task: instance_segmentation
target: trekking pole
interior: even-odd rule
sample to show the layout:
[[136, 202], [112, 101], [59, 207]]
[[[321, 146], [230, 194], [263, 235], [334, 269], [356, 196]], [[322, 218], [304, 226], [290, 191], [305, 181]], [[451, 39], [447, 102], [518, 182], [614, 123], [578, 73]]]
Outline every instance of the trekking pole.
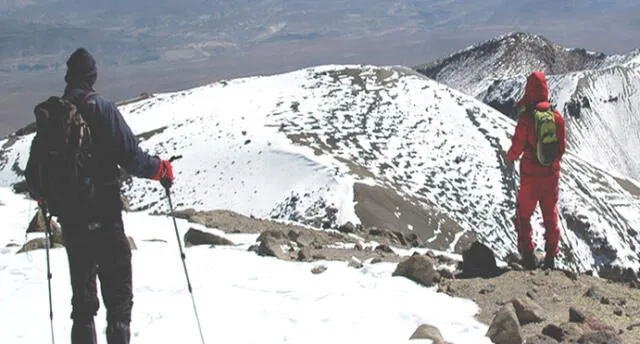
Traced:
[[176, 236], [178, 243], [181, 258], [187, 282], [189, 292], [191, 296], [192, 303], [202, 343], [205, 344], [204, 336], [203, 335], [199, 317], [194, 296], [187, 269], [185, 260], [186, 256], [182, 249], [182, 245], [176, 222], [171, 196], [170, 187], [171, 189], [171, 181], [168, 179], [162, 179], [161, 183], [165, 190], [169, 205], [175, 231]]
[[47, 269], [48, 291], [49, 304], [50, 316], [50, 322], [51, 340], [53, 344], [55, 344], [54, 328], [53, 323], [52, 293], [51, 288], [51, 283], [52, 275], [50, 267], [50, 259], [49, 248], [53, 243], [53, 238], [51, 232], [51, 216], [50, 214], [47, 216], [48, 211], [46, 205], [42, 204], [41, 208], [45, 222], [45, 239], [46, 259]]

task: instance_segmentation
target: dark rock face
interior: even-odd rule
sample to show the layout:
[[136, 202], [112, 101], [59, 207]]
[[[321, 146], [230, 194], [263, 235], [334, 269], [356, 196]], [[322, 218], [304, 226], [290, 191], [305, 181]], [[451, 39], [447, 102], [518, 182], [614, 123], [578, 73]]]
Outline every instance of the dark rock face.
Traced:
[[485, 245], [476, 241], [466, 250], [463, 253], [462, 271], [465, 278], [476, 277], [482, 277], [486, 278], [491, 277], [495, 277], [500, 272], [496, 264], [494, 252]]

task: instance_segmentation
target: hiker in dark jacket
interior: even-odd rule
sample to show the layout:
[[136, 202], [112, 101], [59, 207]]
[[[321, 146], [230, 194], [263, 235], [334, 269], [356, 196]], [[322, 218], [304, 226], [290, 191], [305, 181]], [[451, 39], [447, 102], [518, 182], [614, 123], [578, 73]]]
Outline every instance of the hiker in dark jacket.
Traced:
[[[66, 86], [63, 97], [74, 102], [88, 124], [92, 135], [92, 177], [96, 191], [90, 202], [69, 200], [65, 212], [58, 216], [63, 232], [69, 265], [72, 290], [72, 327], [71, 340], [72, 344], [90, 344], [97, 343], [94, 321], [99, 305], [96, 284], [96, 276], [100, 279], [103, 301], [107, 311], [107, 323], [106, 337], [109, 344], [129, 344], [131, 313], [133, 303], [132, 284], [131, 249], [125, 233], [121, 214], [123, 207], [120, 195], [120, 183], [119, 166], [135, 177], [174, 182], [171, 163], [149, 155], [141, 150], [137, 140], [114, 103], [106, 100], [95, 93], [93, 86], [97, 78], [96, 62], [87, 50], [80, 48], [73, 53], [67, 61]], [[36, 163], [32, 154], [27, 165], [27, 183], [35, 183]]]

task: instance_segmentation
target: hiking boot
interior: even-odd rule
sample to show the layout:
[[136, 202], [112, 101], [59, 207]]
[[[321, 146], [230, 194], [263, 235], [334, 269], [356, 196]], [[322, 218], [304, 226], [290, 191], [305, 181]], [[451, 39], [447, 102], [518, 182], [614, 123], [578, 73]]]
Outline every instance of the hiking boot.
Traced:
[[536, 261], [535, 256], [533, 252], [527, 252], [522, 254], [522, 261], [521, 265], [527, 270], [532, 270], [536, 269]]
[[548, 257], [545, 257], [543, 268], [545, 270], [551, 270], [555, 269], [555, 257], [551, 256], [546, 256]]

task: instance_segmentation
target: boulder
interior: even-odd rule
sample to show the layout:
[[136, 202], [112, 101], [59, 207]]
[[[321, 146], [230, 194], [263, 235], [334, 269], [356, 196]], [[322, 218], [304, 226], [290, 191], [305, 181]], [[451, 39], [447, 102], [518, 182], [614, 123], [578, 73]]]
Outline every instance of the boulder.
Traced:
[[543, 334], [552, 338], [560, 342], [575, 342], [582, 336], [584, 332], [582, 328], [576, 323], [563, 323], [559, 325], [549, 324], [543, 328], [542, 333]]
[[[26, 233], [46, 233], [46, 221], [44, 216], [41, 210], [38, 210], [30, 222], [27, 229]], [[54, 244], [64, 245], [64, 240], [62, 232], [60, 227], [57, 222], [51, 219], [50, 224], [51, 229], [51, 233], [53, 240]]]
[[432, 344], [446, 344], [442, 336], [440, 331], [437, 327], [430, 325], [426, 324], [422, 324], [417, 328], [411, 336], [409, 340], [418, 339], [430, 339], [432, 342]]
[[398, 264], [397, 268], [392, 274], [392, 276], [403, 276], [415, 282], [428, 287], [432, 286], [439, 281], [440, 277], [438, 272], [435, 270], [433, 261], [427, 257], [423, 256], [411, 256], [410, 258]]
[[482, 243], [475, 241], [468, 249], [463, 252], [463, 256], [462, 269], [464, 277], [481, 277], [485, 278], [494, 277], [499, 273], [499, 269], [497, 267], [494, 252]]
[[350, 221], [342, 225], [338, 228], [339, 231], [346, 234], [353, 233], [356, 231], [356, 226], [352, 223]]
[[260, 244], [257, 249], [257, 254], [261, 256], [269, 256], [278, 258], [284, 260], [289, 260], [289, 254], [282, 249], [282, 242], [272, 237], [267, 236], [260, 241]]
[[348, 266], [356, 269], [360, 269], [364, 267], [363, 263], [357, 258], [352, 256], [348, 263]]
[[488, 330], [486, 336], [490, 338], [493, 343], [498, 344], [523, 344], [524, 342], [519, 322], [514, 308], [512, 304], [507, 304], [500, 309], [492, 321]]
[[[32, 251], [40, 249], [45, 249], [48, 245], [47, 240], [43, 237], [39, 238], [37, 238], [30, 240], [22, 246], [22, 248], [15, 253], [17, 254]], [[50, 248], [60, 248], [64, 246], [54, 242], [53, 246], [50, 246]]]
[[327, 267], [323, 265], [319, 265], [312, 268], [311, 272], [316, 275], [325, 272], [327, 269]]
[[545, 313], [541, 306], [540, 306], [532, 300], [528, 298], [524, 297], [520, 297], [512, 300], [511, 302], [513, 305], [520, 323], [522, 325], [530, 323], [538, 323], [546, 320]]
[[194, 228], [190, 228], [184, 236], [185, 247], [200, 245], [234, 245], [234, 243], [227, 239], [216, 235], [212, 233], [205, 232]]

